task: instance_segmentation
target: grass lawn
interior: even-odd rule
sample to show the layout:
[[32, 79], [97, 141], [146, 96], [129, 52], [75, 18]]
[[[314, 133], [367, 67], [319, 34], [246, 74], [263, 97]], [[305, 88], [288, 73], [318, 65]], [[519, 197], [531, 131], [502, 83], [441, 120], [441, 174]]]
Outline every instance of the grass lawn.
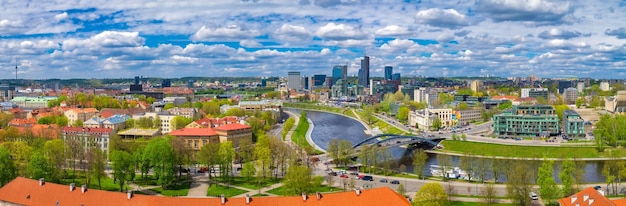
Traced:
[[155, 178], [151, 175], [146, 175], [145, 178], [140, 175], [137, 175], [134, 181], [134, 183], [135, 183], [142, 186], [153, 186], [158, 185], [157, 183], [157, 179]]
[[[294, 196], [298, 194], [290, 194], [285, 191], [284, 192], [284, 187], [280, 186], [282, 187], [278, 187], [271, 190], [268, 190], [267, 193], [273, 194], [281, 196]], [[334, 192], [343, 191], [343, 189], [342, 188], [332, 187], [332, 188], [325, 185], [321, 185], [323, 186], [318, 187], [316, 191], [319, 192]]]
[[[485, 143], [462, 141], [443, 141], [444, 151], [458, 153], [474, 154], [478, 155], [491, 156], [514, 157], [535, 158], [541, 158], [545, 157], [554, 158], [592, 158], [607, 157], [609, 153], [609, 149], [605, 150], [605, 152], [600, 153], [593, 147], [586, 147], [582, 146], [576, 147], [570, 147], [562, 146], [558, 147], [540, 146], [528, 146], [506, 145]], [[622, 157], [626, 152], [626, 150], [622, 149], [611, 149], [615, 152], [618, 152]]]
[[186, 196], [188, 193], [190, 187], [190, 183], [183, 183], [181, 184], [177, 184], [173, 186], [171, 186], [166, 190], [160, 187], [149, 189], [164, 196]]
[[207, 191], [207, 196], [216, 197], [220, 197], [222, 193], [223, 194], [227, 197], [230, 197], [246, 193], [249, 191], [242, 190], [235, 188], [220, 185], [212, 184], [211, 185]]
[[[88, 188], [95, 189], [97, 189], [109, 191], [119, 191], [119, 184], [113, 182], [113, 179], [108, 177], [103, 177], [101, 180], [101, 189], [98, 185], [97, 179], [93, 178], [88, 186]], [[73, 176], [71, 171], [68, 171], [68, 177], [60, 181], [60, 184], [69, 185], [70, 183], [74, 183], [78, 187], [87, 183], [86, 178], [83, 172], [78, 172], [77, 170], [76, 177], [75, 175], [73, 182], [72, 180], [72, 176]], [[125, 190], [129, 188], [125, 184], [124, 188]]]
[[[485, 204], [481, 202], [461, 202], [453, 201], [451, 202], [450, 202], [449, 206], [482, 206]], [[493, 206], [511, 206], [514, 204], [500, 203], [498, 204], [493, 204]]]
[[295, 142], [299, 147], [303, 148], [312, 147], [308, 142], [306, 139], [306, 133], [309, 127], [309, 125], [308, 121], [300, 121], [298, 124], [291, 137], [293, 142]]
[[249, 184], [244, 177], [234, 177], [232, 180], [231, 184], [237, 186], [246, 188], [254, 190], [259, 190], [257, 189], [265, 187], [281, 182], [282, 178], [275, 179], [273, 178], [267, 178], [267, 179], [264, 183], [260, 184], [259, 184], [254, 180], [258, 179], [254, 177], [251, 177], [251, 180]]
[[325, 106], [321, 105], [317, 105], [317, 103], [288, 103], [286, 102], [282, 104], [284, 107], [288, 107], [305, 109], [309, 109], [325, 111], [337, 113], [341, 113], [343, 109], [341, 108]]
[[259, 197], [268, 196], [270, 195], [262, 193], [258, 193], [251, 196], [254, 197]]

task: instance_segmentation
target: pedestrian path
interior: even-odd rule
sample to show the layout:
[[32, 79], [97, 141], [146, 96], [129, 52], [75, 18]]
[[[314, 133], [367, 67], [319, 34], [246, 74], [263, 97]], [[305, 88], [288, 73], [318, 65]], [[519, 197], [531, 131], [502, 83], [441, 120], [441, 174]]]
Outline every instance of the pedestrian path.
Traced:
[[210, 182], [207, 175], [203, 174], [201, 175], [193, 176], [192, 179], [193, 180], [188, 192], [187, 197], [206, 197], [207, 195], [207, 191], [209, 187]]

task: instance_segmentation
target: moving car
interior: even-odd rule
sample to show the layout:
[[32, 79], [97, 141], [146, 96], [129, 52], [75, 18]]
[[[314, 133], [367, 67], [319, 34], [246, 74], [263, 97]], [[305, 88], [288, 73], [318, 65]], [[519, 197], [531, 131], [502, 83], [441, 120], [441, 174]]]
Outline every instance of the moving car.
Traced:
[[373, 177], [368, 175], [366, 175], [360, 178], [360, 179], [364, 181], [373, 181]]
[[399, 184], [401, 183], [397, 180], [394, 180], [389, 183], [393, 184]]
[[386, 183], [389, 181], [386, 179], [381, 179], [380, 182], [382, 183]]
[[344, 174], [341, 174], [340, 177], [343, 178], [348, 178], [348, 175]]

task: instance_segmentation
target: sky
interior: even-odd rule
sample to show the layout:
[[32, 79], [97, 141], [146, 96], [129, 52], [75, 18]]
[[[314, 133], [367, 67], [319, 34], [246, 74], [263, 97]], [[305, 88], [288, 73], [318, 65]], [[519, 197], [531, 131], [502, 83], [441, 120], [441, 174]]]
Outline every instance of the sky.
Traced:
[[383, 76], [383, 66], [393, 66], [394, 72], [407, 76], [451, 77], [460, 76], [511, 76], [621, 78], [626, 77], [626, 0], [587, 1], [535, 0], [308, 0], [88, 0], [2, 0], [0, 6], [0, 79], [13, 79], [18, 65], [18, 79], [123, 78], [139, 76], [171, 78], [186, 77], [287, 76], [287, 71], [300, 71], [303, 75], [324, 74], [330, 75], [333, 65], [348, 65], [349, 76], [357, 74], [362, 56], [370, 56], [370, 76]]

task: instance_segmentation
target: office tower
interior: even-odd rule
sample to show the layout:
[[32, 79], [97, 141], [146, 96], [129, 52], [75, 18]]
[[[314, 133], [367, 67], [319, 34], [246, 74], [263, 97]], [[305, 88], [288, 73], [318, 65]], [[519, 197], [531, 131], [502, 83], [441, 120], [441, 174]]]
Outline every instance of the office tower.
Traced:
[[267, 79], [263, 78], [261, 81], [261, 87], [266, 87], [267, 85]]
[[308, 86], [313, 84], [309, 84], [310, 80], [309, 82], [309, 78], [308, 76], [304, 76], [300, 78], [301, 83], [302, 87], [304, 90], [308, 90], [310, 86]]
[[171, 87], [171, 80], [169, 79], [163, 79], [161, 85], [162, 88]]
[[401, 79], [401, 74], [399, 73], [394, 73], [392, 76], [391, 80], [395, 80], [400, 81]]
[[361, 68], [359, 71], [359, 85], [363, 86], [364, 88], [368, 88], [369, 86], [369, 69], [370, 71], [369, 62], [369, 56], [364, 56], [364, 57], [361, 61]]
[[288, 72], [288, 74], [287, 85], [289, 90], [293, 89], [297, 90], [301, 90], [302, 88], [302, 80], [300, 74], [300, 72]]
[[188, 83], [188, 88], [194, 88], [194, 82], [195, 84], [194, 80], [189, 80]]
[[326, 79], [326, 75], [313, 75], [313, 84], [314, 82], [313, 86], [323, 86]]
[[384, 76], [385, 80], [392, 80], [393, 67], [391, 66], [385, 66], [384, 69]]
[[343, 79], [343, 66], [339, 65], [337, 65], [333, 67], [332, 72], [333, 81], [336, 81], [340, 79]]

